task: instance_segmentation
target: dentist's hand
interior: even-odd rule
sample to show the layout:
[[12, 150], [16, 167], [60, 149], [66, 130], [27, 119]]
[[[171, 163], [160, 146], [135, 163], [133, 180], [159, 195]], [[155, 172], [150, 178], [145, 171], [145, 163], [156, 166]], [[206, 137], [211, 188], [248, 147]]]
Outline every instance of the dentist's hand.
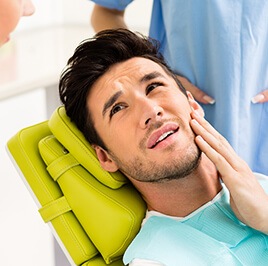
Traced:
[[265, 90], [263, 91], [252, 98], [252, 103], [263, 103], [268, 102], [268, 90]]
[[242, 160], [235, 152], [231, 146], [224, 137], [220, 134], [202, 117], [193, 111], [191, 123], [192, 128], [196, 134], [196, 143], [200, 148], [215, 165], [218, 171], [220, 176], [228, 189], [230, 193], [230, 200], [231, 206], [237, 217], [243, 222], [251, 227], [268, 234], [268, 196], [258, 182], [256, 178], [245, 161]]
[[204, 92], [197, 87], [193, 84], [187, 79], [181, 76], [176, 75], [178, 76], [177, 77], [181, 83], [187, 91], [191, 92], [191, 93], [198, 102], [205, 104], [214, 104], [215, 102], [215, 100]]

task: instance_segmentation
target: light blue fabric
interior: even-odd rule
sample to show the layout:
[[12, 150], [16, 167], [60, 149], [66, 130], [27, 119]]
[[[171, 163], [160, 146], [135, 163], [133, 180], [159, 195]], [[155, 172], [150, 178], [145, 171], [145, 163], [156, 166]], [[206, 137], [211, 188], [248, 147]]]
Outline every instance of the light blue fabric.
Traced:
[[135, 258], [158, 261], [168, 266], [190, 265], [207, 266], [211, 265], [218, 266], [224, 265], [227, 266], [254, 266], [252, 265], [264, 266], [268, 266], [268, 236], [253, 229], [243, 224], [236, 218], [229, 205], [229, 196], [226, 190], [222, 197], [210, 205], [195, 214], [181, 221], [167, 217], [159, 216], [153, 216], [148, 219], [137, 236], [128, 248], [124, 256], [124, 263], [126, 264], [130, 262]]
[[[237, 152], [249, 165], [253, 171], [268, 174], [268, 104], [251, 104], [251, 98], [263, 90], [268, 89], [268, 0], [262, 0], [255, 1], [249, 0], [204, 0], [200, 1], [194, 0], [154, 0], [154, 4], [150, 32], [150, 36], [161, 41], [161, 49], [166, 59], [174, 71], [185, 76], [209, 95], [216, 99], [216, 103], [212, 105], [203, 105], [207, 119], [219, 132], [225, 136]], [[122, 1], [107, 0], [111, 8], [123, 9], [130, 1], [126, 1], [122, 6]]]
[[215, 105], [203, 105], [207, 119], [224, 135], [242, 158], [246, 160], [253, 171], [268, 174], [268, 103], [255, 105], [251, 103], [251, 98], [263, 90], [268, 88], [268, 1], [264, 0], [253, 1], [249, 0], [230, 0], [226, 1], [218, 0], [197, 1], [193, 0], [173, 0], [166, 1], [155, 0], [155, 4], [152, 19], [150, 35], [161, 41], [163, 54], [175, 72], [185, 75], [193, 83], [217, 100]]
[[124, 10], [127, 6], [127, 5], [133, 1], [134, 0], [91, 0], [91, 1], [96, 3], [97, 4], [111, 9]]

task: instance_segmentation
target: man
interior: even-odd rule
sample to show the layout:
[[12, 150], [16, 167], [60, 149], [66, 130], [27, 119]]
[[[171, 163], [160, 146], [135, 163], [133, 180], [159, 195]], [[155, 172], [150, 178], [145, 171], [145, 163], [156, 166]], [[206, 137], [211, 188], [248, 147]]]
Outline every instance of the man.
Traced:
[[[217, 0], [206, 1], [186, 0], [153, 0], [150, 27], [149, 36], [159, 41], [161, 52], [174, 72], [187, 78], [179, 79], [201, 105], [205, 111], [207, 120], [228, 140], [239, 156], [245, 160], [253, 171], [268, 175], [268, 140], [267, 135], [268, 113], [268, 65], [267, 54], [268, 32], [268, 1], [236, 0], [225, 1]], [[91, 22], [95, 31], [111, 28], [121, 28], [129, 26], [125, 23], [125, 18], [130, 15], [127, 11], [130, 7], [133, 0], [90, 0], [96, 3], [92, 11]], [[144, 11], [134, 17], [141, 17]]]
[[[124, 29], [99, 32], [93, 39], [86, 40], [77, 48], [60, 80], [60, 95], [68, 114], [95, 149], [100, 163], [105, 170], [112, 172], [119, 170], [125, 174], [141, 194], [148, 205], [147, 216], [140, 232], [126, 252], [124, 258], [126, 264], [137, 265], [268, 265], [268, 196], [245, 162], [238, 157], [225, 139], [203, 118], [204, 114], [202, 109], [189, 92], [186, 91], [160, 55], [154, 42]], [[263, 182], [268, 192], [267, 181]]]

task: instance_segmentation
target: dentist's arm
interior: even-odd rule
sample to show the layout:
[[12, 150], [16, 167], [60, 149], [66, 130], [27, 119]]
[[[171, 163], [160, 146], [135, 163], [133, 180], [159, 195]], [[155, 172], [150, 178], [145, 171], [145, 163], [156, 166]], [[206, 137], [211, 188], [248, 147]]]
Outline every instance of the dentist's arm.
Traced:
[[111, 9], [95, 4], [92, 12], [91, 19], [91, 24], [96, 33], [102, 30], [109, 29], [123, 28], [127, 28], [127, 26], [124, 20], [124, 15], [125, 11], [120, 11], [115, 9]]

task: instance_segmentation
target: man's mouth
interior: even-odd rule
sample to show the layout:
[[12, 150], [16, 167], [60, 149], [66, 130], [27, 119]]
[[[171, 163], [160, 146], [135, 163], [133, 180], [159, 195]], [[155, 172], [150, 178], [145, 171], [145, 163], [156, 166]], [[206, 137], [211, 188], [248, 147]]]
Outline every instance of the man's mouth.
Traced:
[[171, 124], [172, 125], [163, 126], [165, 127], [152, 134], [153, 135], [149, 138], [147, 147], [150, 149], [152, 149], [154, 148], [160, 143], [168, 138], [179, 130], [179, 128], [177, 125]]

